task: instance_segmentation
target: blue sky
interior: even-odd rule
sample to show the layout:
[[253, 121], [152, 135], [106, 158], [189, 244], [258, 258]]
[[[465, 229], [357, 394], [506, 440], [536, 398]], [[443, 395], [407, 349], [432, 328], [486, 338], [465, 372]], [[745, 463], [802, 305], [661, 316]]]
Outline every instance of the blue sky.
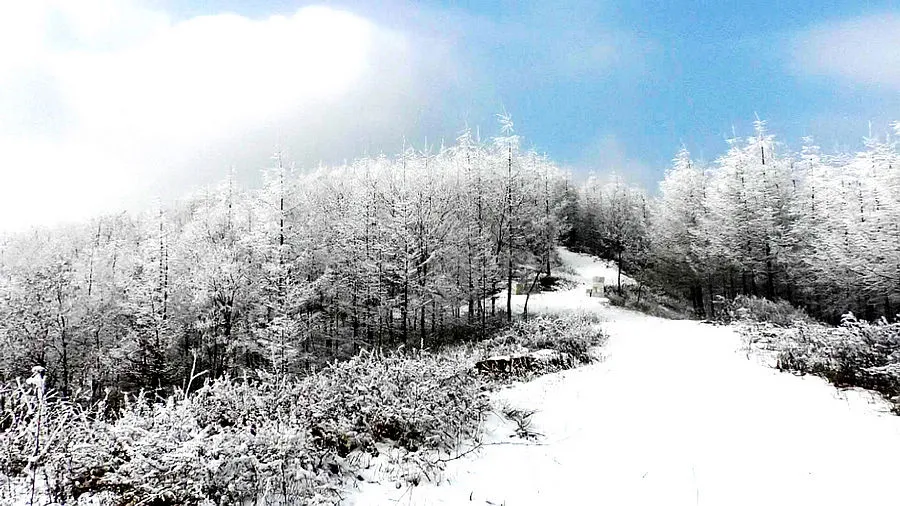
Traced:
[[[429, 1], [412, 3], [332, 2], [325, 4], [347, 9], [397, 29], [430, 33], [440, 39], [442, 30], [452, 31], [457, 51], [477, 70], [468, 101], [453, 102], [450, 110], [443, 110], [450, 122], [467, 113], [480, 124], [489, 123], [491, 112], [505, 106], [529, 140], [561, 161], [583, 169], [623, 161], [643, 172], [634, 179], [652, 186], [682, 142], [697, 155], [710, 160], [720, 154], [733, 127], [738, 135], [747, 134], [755, 114], [768, 121], [770, 128], [791, 147], [799, 146], [801, 137], [811, 134], [827, 149], [856, 147], [872, 121], [877, 131], [886, 131], [888, 123], [900, 118], [900, 94], [897, 85], [834, 72], [823, 76], [801, 66], [804, 47], [828, 52], [827, 40], [809, 41], [809, 31], [856, 20], [889, 17], [899, 12], [896, 2], [877, 1], [799, 2], [596, 2], [584, 1], [542, 2]], [[578, 72], [556, 62], [542, 61], [584, 49], [577, 45], [596, 42], [611, 48]], [[253, 16], [296, 10], [297, 2], [273, 2], [214, 2], [216, 6]], [[879, 44], [876, 39], [868, 50], [898, 52], [895, 36]], [[497, 32], [484, 27], [519, 28], [527, 32], [503, 40]], [[213, 3], [199, 3], [183, 14], [190, 15], [208, 11]], [[607, 157], [598, 152], [606, 149], [619, 151]]]
[[812, 134], [825, 149], [856, 149], [870, 122], [878, 135], [900, 116], [900, 10], [894, 2], [585, 2], [466, 2], [410, 1], [358, 2], [106, 0], [37, 0], [0, 6], [0, 184], [0, 227], [82, 217], [177, 196], [220, 177], [231, 168], [251, 182], [278, 147], [303, 166], [336, 162], [370, 152], [396, 152], [405, 140], [419, 146], [455, 136], [465, 123], [495, 134], [494, 113], [508, 110], [527, 142], [578, 172], [615, 170], [652, 190], [682, 143], [697, 157], [709, 160], [721, 154], [732, 131], [748, 136], [755, 115], [768, 121], [770, 129], [791, 148], [799, 147], [801, 137]]

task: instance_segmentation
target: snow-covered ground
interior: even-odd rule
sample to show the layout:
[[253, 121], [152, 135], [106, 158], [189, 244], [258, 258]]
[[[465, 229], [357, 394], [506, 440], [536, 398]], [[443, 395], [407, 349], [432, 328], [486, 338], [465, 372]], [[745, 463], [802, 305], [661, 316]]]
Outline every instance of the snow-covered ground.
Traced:
[[[485, 424], [484, 447], [448, 464], [441, 482], [409, 487], [372, 471], [363, 482], [346, 503], [361, 505], [399, 504], [434, 505], [476, 504], [515, 505], [607, 504], [614, 505], [796, 505], [897, 504], [900, 500], [896, 485], [900, 469], [900, 418], [888, 414], [886, 405], [859, 391], [839, 392], [820, 379], [780, 373], [749, 358], [734, 330], [688, 321], [667, 321], [606, 306], [586, 296], [583, 288], [532, 297], [530, 307], [548, 309], [575, 308], [603, 313], [610, 337], [604, 362], [547, 376], [500, 391], [494, 395], [495, 404], [537, 410], [531, 429], [543, 435], [536, 442], [510, 437], [515, 425], [494, 415]], [[565, 258], [586, 281], [610, 268], [564, 251]]]
[[[576, 272], [578, 277], [580, 277], [585, 283], [597, 276], [604, 277], [606, 285], [613, 286], [617, 284], [618, 268], [614, 262], [602, 261], [592, 256], [580, 253], [572, 252], [564, 248], [559, 248], [557, 252], [560, 259], [565, 265]], [[622, 278], [622, 284], [636, 284], [636, 281], [623, 273]]]
[[[588, 255], [572, 252], [564, 248], [559, 248], [558, 253], [561, 260], [567, 268], [563, 270], [557, 270], [552, 274], [573, 281], [578, 284], [573, 288], [559, 291], [532, 294], [528, 302], [529, 313], [578, 311], [601, 312], [603, 306], [608, 305], [608, 299], [601, 297], [588, 297], [585, 291], [593, 286], [592, 280], [596, 277], [604, 277], [606, 286], [615, 286], [617, 282], [618, 270], [614, 262], [601, 261], [594, 257]], [[527, 297], [523, 295], [517, 295], [512, 298], [514, 312], [521, 314]], [[502, 290], [497, 296], [498, 307], [504, 306], [506, 298], [506, 291]], [[622, 273], [622, 285], [634, 285], [637, 281]], [[575, 274], [569, 272], [574, 270]]]

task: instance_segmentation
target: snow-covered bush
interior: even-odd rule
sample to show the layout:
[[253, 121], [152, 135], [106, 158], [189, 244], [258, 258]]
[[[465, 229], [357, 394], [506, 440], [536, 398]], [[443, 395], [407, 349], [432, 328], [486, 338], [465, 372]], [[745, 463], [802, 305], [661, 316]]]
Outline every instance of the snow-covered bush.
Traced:
[[744, 321], [766, 323], [782, 327], [788, 327], [797, 323], [809, 323], [813, 320], [801, 309], [794, 307], [788, 302], [780, 299], [773, 301], [765, 298], [745, 295], [738, 295], [734, 300], [722, 307], [718, 318], [727, 321]]
[[58, 474], [54, 472], [53, 461], [69, 454], [69, 448], [72, 441], [70, 429], [78, 410], [68, 401], [60, 398], [56, 392], [47, 390], [44, 381], [44, 368], [35, 366], [29, 379], [0, 386], [0, 475], [8, 477], [22, 477], [30, 484], [26, 487], [35, 492], [38, 483], [46, 485], [51, 499], [59, 499], [59, 491], [56, 485]]
[[[309, 504], [333, 502], [336, 479], [315, 469], [316, 454], [304, 423], [302, 400], [291, 396], [300, 390], [290, 383], [268, 384], [262, 382], [236, 381], [228, 378], [210, 382], [189, 397], [173, 396], [162, 402], [152, 402], [141, 394], [126, 401], [118, 420], [106, 420], [84, 416], [71, 419], [66, 431], [70, 444], [67, 451], [52, 452], [45, 465], [48, 475], [57, 478], [51, 483], [59, 496], [77, 498], [83, 494], [106, 496], [116, 504], [236, 504], [249, 499], [265, 504]], [[285, 410], [291, 402], [299, 407]]]
[[842, 325], [838, 327], [830, 327], [818, 324], [796, 323], [790, 328], [777, 331], [779, 338], [775, 340], [778, 368], [803, 374], [813, 374], [824, 377], [839, 387], [855, 386], [877, 391], [890, 398], [900, 397], [900, 323], [890, 324], [884, 321], [873, 323], [857, 320], [851, 313], [844, 317]]
[[541, 365], [540, 370], [518, 370], [524, 374], [543, 374], [581, 364], [592, 363], [596, 358], [591, 349], [601, 345], [608, 339], [599, 324], [600, 320], [597, 315], [592, 313], [566, 313], [558, 315], [539, 315], [528, 320], [521, 320], [489, 339], [478, 343], [475, 348], [476, 358], [481, 359], [501, 355], [513, 355], [539, 350], [554, 350], [572, 358], [572, 362], [554, 360], [545, 362], [540, 360], [534, 363]]
[[[291, 379], [264, 373], [237, 379], [227, 378], [211, 381], [189, 395], [177, 394], [161, 401], [141, 395], [128, 397], [116, 419], [103, 418], [103, 405], [87, 411], [59, 401], [43, 404], [32, 386], [8, 387], [0, 393], [3, 410], [0, 429], [2, 475], [13, 476], [38, 468], [42, 474], [43, 495], [63, 499], [89, 494], [119, 504], [239, 504], [246, 499], [258, 504], [328, 504], [336, 501], [342, 473], [354, 471], [346, 458], [352, 451], [378, 454], [376, 443], [393, 444], [411, 452], [421, 449], [448, 449], [463, 439], [473, 436], [487, 407], [482, 384], [461, 361], [437, 355], [377, 354], [365, 352], [345, 362], [336, 363], [307, 378]], [[36, 451], [35, 440], [39, 432], [42, 446]]]
[[124, 396], [112, 417], [104, 401], [85, 409], [45, 391], [40, 376], [0, 388], [0, 475], [34, 480], [43, 499], [72, 503], [89, 498], [102, 504], [205, 505], [243, 504], [336, 504], [342, 480], [355, 476], [362, 463], [391, 447], [390, 455], [426, 473], [443, 461], [434, 454], [451, 453], [463, 441], [475, 438], [489, 405], [485, 394], [494, 378], [480, 374], [472, 367], [472, 359], [510, 350], [551, 350], [566, 355], [565, 368], [594, 360], [590, 349], [606, 340], [595, 315], [572, 314], [557, 316], [540, 316], [517, 323], [488, 341], [468, 347], [445, 348], [440, 354], [421, 351], [388, 353], [364, 351], [345, 361], [334, 363], [302, 379], [259, 371], [242, 377], [210, 380], [194, 392], [176, 392], [165, 399], [142, 394]]
[[333, 450], [343, 457], [354, 450], [373, 451], [372, 442], [390, 441], [412, 452], [424, 448], [444, 449], [473, 434], [488, 406], [481, 393], [480, 382], [473, 376], [464, 363], [440, 355], [421, 353], [414, 357], [402, 353], [386, 354], [364, 352], [347, 361], [334, 364], [319, 374], [304, 381], [305, 396], [310, 406], [310, 422], [315, 440], [321, 447]]
[[635, 310], [653, 316], [669, 319], [685, 319], [692, 316], [691, 311], [688, 307], [686, 301], [681, 300], [648, 286], [634, 285], [623, 285], [620, 292], [616, 286], [610, 285], [605, 287], [604, 294], [609, 301], [611, 305]]

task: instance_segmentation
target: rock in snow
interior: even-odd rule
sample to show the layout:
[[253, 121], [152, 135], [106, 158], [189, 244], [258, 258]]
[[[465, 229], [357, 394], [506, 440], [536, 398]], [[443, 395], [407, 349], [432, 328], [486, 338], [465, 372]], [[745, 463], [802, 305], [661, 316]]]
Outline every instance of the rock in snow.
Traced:
[[556, 366], [562, 369], [574, 366], [575, 360], [571, 355], [554, 350], [542, 349], [526, 353], [511, 355], [495, 356], [476, 362], [475, 368], [480, 371], [494, 373], [512, 373], [536, 370]]

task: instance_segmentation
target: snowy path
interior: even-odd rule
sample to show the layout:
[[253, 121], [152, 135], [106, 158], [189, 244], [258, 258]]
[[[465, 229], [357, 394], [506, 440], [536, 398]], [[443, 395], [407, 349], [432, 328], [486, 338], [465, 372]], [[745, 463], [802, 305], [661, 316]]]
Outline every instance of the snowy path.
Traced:
[[[896, 486], [900, 471], [900, 418], [885, 414], [885, 406], [858, 392], [840, 393], [820, 379], [781, 374], [747, 357], [733, 330], [687, 321], [668, 321], [595, 305], [610, 320], [605, 325], [611, 336], [605, 362], [545, 377], [498, 392], [497, 400], [522, 408], [538, 409], [532, 428], [544, 435], [536, 445], [510, 438], [511, 425], [492, 416], [486, 429], [484, 449], [449, 464], [442, 484], [396, 489], [393, 482], [363, 483], [352, 504], [507, 504], [717, 505], [900, 504], [900, 491]], [[568, 303], [584, 290], [575, 290], [540, 301], [547, 306]], [[590, 308], [590, 300], [577, 303]]]

